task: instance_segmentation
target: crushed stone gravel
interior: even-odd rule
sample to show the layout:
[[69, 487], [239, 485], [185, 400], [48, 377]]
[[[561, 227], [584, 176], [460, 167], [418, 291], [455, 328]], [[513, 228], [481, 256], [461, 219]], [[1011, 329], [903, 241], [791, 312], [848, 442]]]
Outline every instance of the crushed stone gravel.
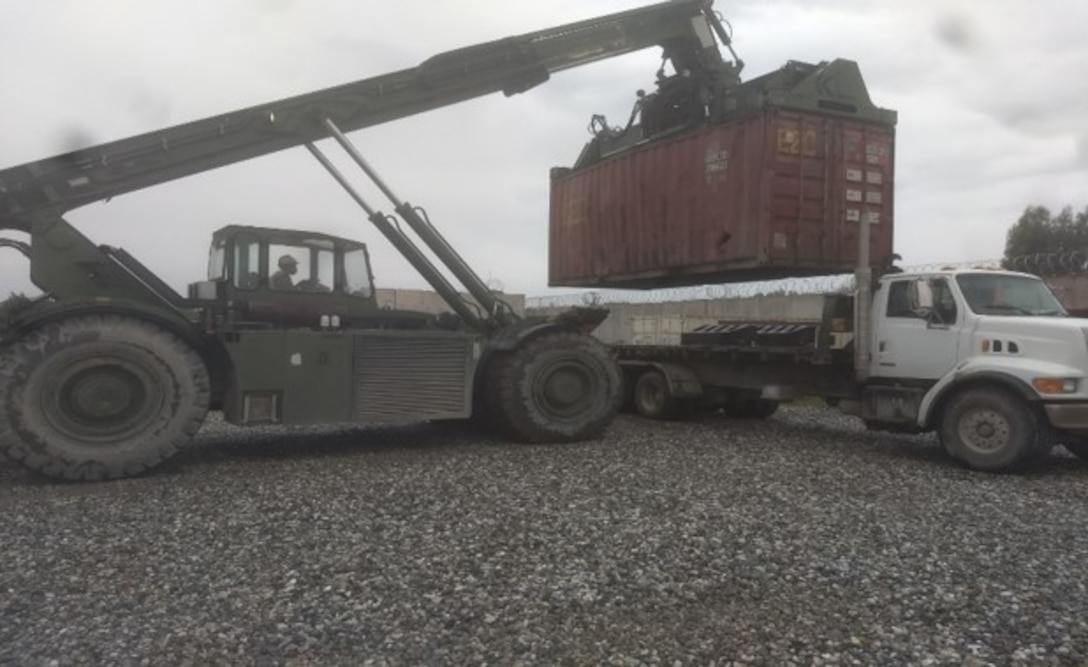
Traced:
[[558, 446], [515, 446], [458, 428], [424, 425], [403, 427], [239, 430], [214, 420], [175, 462], [145, 478], [93, 484], [65, 484], [42, 480], [8, 462], [0, 463], [0, 664], [240, 664], [900, 665], [1078, 665], [1088, 660], [1088, 541], [1088, 465], [1058, 449], [1042, 467], [1023, 475], [990, 475], [966, 470], [947, 459], [933, 438], [866, 433], [856, 421], [826, 409], [788, 406], [766, 421], [732, 421], [710, 416], [684, 422], [652, 422], [623, 415], [600, 442]]

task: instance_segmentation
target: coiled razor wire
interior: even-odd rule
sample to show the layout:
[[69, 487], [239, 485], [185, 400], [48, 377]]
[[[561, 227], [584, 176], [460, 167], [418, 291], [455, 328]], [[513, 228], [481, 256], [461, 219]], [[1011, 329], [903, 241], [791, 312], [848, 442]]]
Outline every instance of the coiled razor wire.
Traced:
[[1004, 262], [1004, 266], [1011, 270], [1021, 271], [1047, 277], [1088, 273], [1088, 250], [1028, 255], [1012, 258]]
[[[649, 290], [590, 290], [555, 296], [527, 297], [526, 304], [527, 309], [538, 309], [630, 303], [654, 303], [681, 302], [783, 295], [839, 294], [852, 292], [857, 288], [854, 274], [840, 274], [814, 277], [804, 277], [765, 281], [719, 284]], [[1005, 269], [1049, 277], [1064, 275], [1088, 274], [1088, 250], [1083, 251], [1033, 254], [1007, 259], [935, 263], [903, 267], [904, 271], [921, 273], [946, 270], [981, 269]]]
[[851, 291], [855, 283], [853, 274], [808, 278], [794, 278], [770, 281], [708, 285], [652, 290], [594, 290], [570, 294], [541, 297], [530, 297], [526, 299], [526, 307], [534, 309], [629, 303], [660, 303], [743, 298], [767, 295], [817, 294], [830, 293], [845, 293]]

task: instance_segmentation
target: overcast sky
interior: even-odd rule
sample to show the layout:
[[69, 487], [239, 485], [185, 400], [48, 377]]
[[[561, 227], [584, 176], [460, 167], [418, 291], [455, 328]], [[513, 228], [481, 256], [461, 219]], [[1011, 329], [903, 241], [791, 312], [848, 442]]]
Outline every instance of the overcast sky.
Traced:
[[[1088, 87], [1082, 83], [1088, 61], [1088, 3], [1070, 0], [718, 0], [715, 6], [733, 26], [735, 48], [746, 63], [745, 80], [794, 60], [813, 62], [844, 57], [858, 62], [875, 104], [897, 110], [896, 248], [908, 265], [997, 258], [1003, 251], [1006, 231], [1028, 204], [1088, 206]], [[0, 0], [0, 169], [69, 150], [411, 66], [441, 51], [643, 5], [635, 0], [429, 0], [422, 2], [355, 0]], [[359, 131], [351, 139], [400, 196], [427, 209], [433, 221], [475, 269], [508, 291], [539, 295], [571, 292], [547, 287], [548, 171], [571, 164], [589, 136], [585, 128], [592, 114], [603, 113], [615, 124], [627, 119], [637, 88], [651, 89], [660, 51], [649, 50], [557, 74], [550, 82], [514, 99], [498, 94]], [[357, 238], [369, 243], [379, 287], [426, 287], [305, 149], [299, 148], [79, 209], [68, 218], [97, 242], [123, 246], [180, 290], [206, 273], [206, 245], [213, 229], [232, 223], [295, 227]], [[0, 292], [32, 290], [22, 255], [0, 248]], [[371, 190], [364, 190], [380, 209], [391, 208]]]

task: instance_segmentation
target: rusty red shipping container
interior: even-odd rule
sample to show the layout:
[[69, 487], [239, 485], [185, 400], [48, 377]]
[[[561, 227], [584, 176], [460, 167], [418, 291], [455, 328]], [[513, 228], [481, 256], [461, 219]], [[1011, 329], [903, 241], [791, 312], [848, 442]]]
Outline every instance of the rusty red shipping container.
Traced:
[[890, 263], [893, 245], [894, 125], [864, 122], [827, 115], [765, 107], [754, 114], [633, 149], [577, 171], [553, 170], [550, 209], [549, 285], [577, 287], [656, 288], [851, 272], [857, 265], [859, 220], [871, 221], [871, 263], [878, 268]]

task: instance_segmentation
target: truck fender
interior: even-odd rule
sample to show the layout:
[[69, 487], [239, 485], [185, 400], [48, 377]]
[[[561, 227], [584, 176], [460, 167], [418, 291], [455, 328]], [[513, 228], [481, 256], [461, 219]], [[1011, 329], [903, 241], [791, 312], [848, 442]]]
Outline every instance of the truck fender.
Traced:
[[504, 328], [490, 342], [490, 349], [498, 351], [511, 351], [529, 338], [548, 331], [567, 330], [590, 334], [609, 316], [609, 308], [595, 307], [573, 307], [554, 315], [525, 318], [510, 326]]
[[974, 386], [999, 386], [1009, 390], [1029, 402], [1036, 402], [1040, 399], [1037, 394], [1027, 382], [1011, 374], [998, 369], [967, 369], [957, 370], [946, 375], [925, 394], [920, 405], [917, 421], [918, 425], [924, 429], [931, 429], [934, 425], [934, 420], [946, 400], [959, 390]]
[[32, 331], [65, 318], [88, 315], [119, 315], [151, 322], [176, 335], [198, 348], [202, 343], [193, 328], [183, 321], [143, 307], [114, 302], [102, 303], [76, 302], [78, 303], [53, 303], [29, 308], [20, 315], [0, 340], [0, 347]]
[[524, 326], [515, 325], [505, 329], [490, 341], [489, 350], [494, 351], [509, 351], [516, 348], [527, 339], [548, 331], [563, 329], [564, 327], [554, 322], [528, 323]]
[[204, 361], [212, 381], [212, 400], [215, 405], [220, 397], [224, 386], [232, 372], [229, 356], [220, 341], [201, 334], [191, 323], [165, 313], [137, 305], [116, 302], [101, 303], [78, 302], [74, 303], [54, 303], [32, 307], [21, 313], [19, 318], [0, 338], [0, 349], [31, 332], [65, 318], [89, 315], [119, 315], [152, 323], [177, 336], [191, 346]]
[[489, 341], [489, 349], [495, 351], [509, 351], [515, 349], [525, 341], [540, 334], [552, 331], [567, 330], [590, 334], [609, 312], [605, 309], [575, 308], [558, 315], [545, 318], [527, 318], [503, 329]]
[[[488, 339], [478, 360], [478, 368], [484, 368], [497, 353], [509, 352], [515, 350], [526, 341], [536, 336], [553, 331], [570, 330], [576, 327], [550, 319], [544, 320], [536, 320], [526, 319], [504, 328], [497, 334]], [[484, 384], [486, 374], [477, 371], [474, 383], [474, 393], [478, 401]]]
[[694, 398], [703, 396], [703, 385], [697, 374], [690, 368], [685, 365], [667, 362], [627, 361], [621, 361], [619, 365], [626, 371], [630, 369], [637, 372], [652, 369], [659, 371], [664, 375], [668, 384], [670, 394], [677, 398]]

